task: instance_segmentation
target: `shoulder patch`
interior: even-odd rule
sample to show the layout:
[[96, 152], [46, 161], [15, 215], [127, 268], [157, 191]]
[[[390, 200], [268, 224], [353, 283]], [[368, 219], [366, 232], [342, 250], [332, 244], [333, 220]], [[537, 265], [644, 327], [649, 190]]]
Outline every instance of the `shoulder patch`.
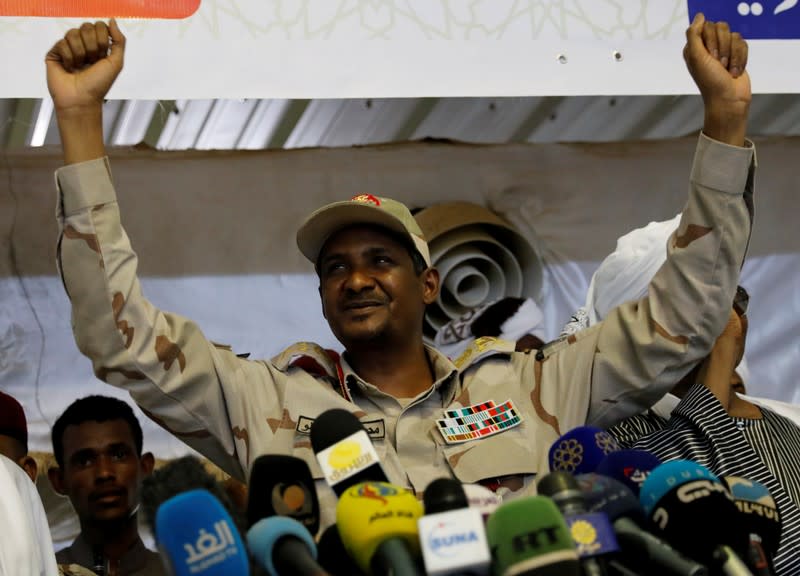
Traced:
[[515, 351], [515, 343], [510, 341], [503, 340], [492, 337], [480, 337], [472, 342], [462, 354], [456, 359], [453, 362], [458, 370], [462, 371], [475, 364], [489, 357], [499, 355], [509, 355]]
[[597, 330], [599, 330], [602, 323], [598, 323], [590, 327], [572, 334], [564, 335], [543, 345], [536, 353], [536, 361], [543, 361], [564, 349], [592, 334]]
[[[217, 349], [233, 353], [233, 350], [231, 345], [219, 343], [212, 341], [209, 342]], [[250, 355], [250, 353], [236, 353], [235, 355], [240, 358], [247, 359]]]
[[302, 369], [314, 375], [339, 379], [338, 366], [338, 354], [334, 351], [325, 349], [315, 343], [309, 342], [299, 342], [290, 346], [271, 359], [271, 363], [284, 372], [294, 367]]
[[322, 378], [328, 378], [331, 382], [339, 395], [352, 403], [352, 398], [344, 380], [344, 376], [340, 362], [340, 355], [335, 351], [323, 348], [316, 343], [306, 342], [300, 342], [292, 345], [269, 361], [279, 370], [286, 373], [290, 368], [299, 368], [312, 375]]

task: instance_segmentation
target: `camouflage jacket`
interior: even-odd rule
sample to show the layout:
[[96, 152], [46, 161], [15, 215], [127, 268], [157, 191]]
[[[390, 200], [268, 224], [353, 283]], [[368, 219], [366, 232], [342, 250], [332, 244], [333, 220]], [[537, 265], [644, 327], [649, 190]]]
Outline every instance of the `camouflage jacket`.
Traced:
[[[709, 350], [726, 322], [748, 244], [752, 220], [754, 147], [740, 148], [720, 144], [700, 134], [690, 178], [689, 198], [678, 230], [669, 241], [667, 261], [652, 280], [647, 298], [618, 307], [601, 324], [528, 354], [513, 352], [513, 344], [492, 340], [479, 340], [456, 362], [429, 348], [436, 379], [435, 386], [405, 407], [356, 375], [345, 361], [312, 344], [298, 344], [271, 360], [246, 360], [208, 341], [193, 321], [159, 310], [143, 297], [136, 273], [137, 258], [123, 229], [107, 160], [101, 159], [58, 169], [59, 269], [73, 307], [74, 333], [79, 349], [92, 360], [96, 376], [110, 384], [124, 388], [150, 417], [233, 475], [243, 480], [256, 456], [266, 453], [292, 454], [306, 460], [317, 479], [322, 477], [309, 442], [310, 422], [323, 411], [336, 407], [351, 410], [367, 427], [391, 481], [421, 492], [431, 480], [450, 473], [466, 483], [485, 481], [517, 493], [529, 493], [535, 473], [548, 471], [548, 448], [564, 431], [586, 423], [607, 427], [652, 405]], [[499, 406], [509, 400], [522, 423], [479, 439], [448, 443], [436, 424], [446, 411], [493, 402]], [[325, 524], [331, 520], [334, 494], [319, 481]]]

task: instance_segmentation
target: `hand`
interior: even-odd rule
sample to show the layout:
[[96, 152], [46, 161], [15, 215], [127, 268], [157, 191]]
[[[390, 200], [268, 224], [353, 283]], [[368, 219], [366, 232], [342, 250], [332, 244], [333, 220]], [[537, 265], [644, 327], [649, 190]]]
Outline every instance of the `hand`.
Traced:
[[687, 67], [703, 98], [706, 118], [704, 130], [708, 136], [735, 145], [743, 146], [747, 115], [752, 96], [749, 74], [746, 70], [748, 51], [747, 44], [738, 33], [731, 33], [727, 23], [723, 22], [714, 23], [706, 21], [703, 15], [698, 13], [686, 32], [687, 42], [683, 52]]
[[46, 55], [47, 83], [56, 110], [59, 115], [67, 114], [71, 112], [80, 113], [101, 108], [104, 99], [123, 66], [125, 45], [125, 37], [120, 30], [115, 20], [112, 18], [108, 27], [104, 22], [85, 23], [78, 29], [71, 29], [50, 50]]

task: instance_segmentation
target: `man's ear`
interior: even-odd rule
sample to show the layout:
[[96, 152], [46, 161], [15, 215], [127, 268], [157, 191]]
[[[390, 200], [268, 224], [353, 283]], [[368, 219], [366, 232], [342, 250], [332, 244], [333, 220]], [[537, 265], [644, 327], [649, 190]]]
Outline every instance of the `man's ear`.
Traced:
[[140, 459], [140, 464], [141, 470], [144, 476], [150, 475], [154, 468], [155, 460], [153, 454], [149, 452], [145, 452], [147, 453], [143, 453]]
[[64, 482], [63, 471], [60, 467], [53, 466], [48, 469], [48, 477], [53, 488], [55, 492], [63, 496], [68, 496]]
[[440, 287], [440, 279], [438, 270], [434, 267], [430, 267], [422, 273], [423, 300], [426, 305], [432, 304], [438, 296]]
[[19, 464], [28, 475], [35, 484], [38, 473], [38, 465], [35, 459], [30, 456], [24, 456], [19, 460]]

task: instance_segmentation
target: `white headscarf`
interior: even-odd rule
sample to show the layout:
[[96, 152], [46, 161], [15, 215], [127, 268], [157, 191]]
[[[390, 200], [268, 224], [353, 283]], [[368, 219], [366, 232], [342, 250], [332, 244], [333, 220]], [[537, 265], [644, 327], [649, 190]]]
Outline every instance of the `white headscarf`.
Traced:
[[0, 576], [34, 575], [45, 576], [58, 576], [58, 570], [46, 516], [43, 506], [34, 485], [28, 476], [15, 462], [0, 454], [0, 535]]

